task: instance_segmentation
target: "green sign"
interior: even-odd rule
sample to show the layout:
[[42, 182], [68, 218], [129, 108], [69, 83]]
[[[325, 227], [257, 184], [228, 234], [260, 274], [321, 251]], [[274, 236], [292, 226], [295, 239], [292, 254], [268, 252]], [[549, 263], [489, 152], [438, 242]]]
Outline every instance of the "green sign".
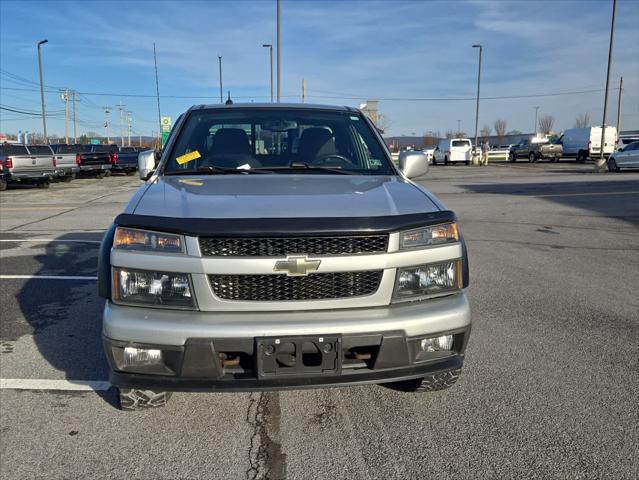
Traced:
[[161, 139], [162, 143], [162, 146], [163, 148], [168, 138], [170, 132], [166, 132], [164, 131], [163, 130]]
[[96, 138], [92, 138], [90, 141], [90, 144], [93, 145], [100, 145], [100, 139]]
[[162, 138], [161, 136], [162, 142], [162, 146], [163, 148], [168, 138], [171, 128], [171, 118], [166, 116], [165, 117], [161, 117], [161, 124]]

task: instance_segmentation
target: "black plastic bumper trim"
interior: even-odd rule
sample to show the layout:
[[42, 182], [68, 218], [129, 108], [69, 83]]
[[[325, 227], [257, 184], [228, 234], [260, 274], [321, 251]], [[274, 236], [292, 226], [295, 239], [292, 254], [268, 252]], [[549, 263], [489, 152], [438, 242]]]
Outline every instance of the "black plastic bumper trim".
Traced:
[[112, 385], [123, 388], [146, 389], [165, 391], [212, 392], [210, 391], [233, 392], [283, 390], [336, 387], [356, 385], [386, 383], [419, 378], [432, 374], [458, 369], [463, 366], [463, 357], [459, 354], [444, 359], [431, 362], [404, 367], [381, 370], [359, 370], [335, 376], [316, 376], [288, 378], [280, 377], [269, 379], [259, 379], [252, 378], [227, 380], [183, 378], [115, 372], [111, 372], [109, 380]]

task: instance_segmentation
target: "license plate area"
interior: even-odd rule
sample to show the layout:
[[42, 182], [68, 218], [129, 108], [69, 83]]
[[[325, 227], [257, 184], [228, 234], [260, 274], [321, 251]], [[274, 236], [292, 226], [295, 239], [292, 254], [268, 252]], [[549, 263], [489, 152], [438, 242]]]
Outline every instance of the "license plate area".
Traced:
[[333, 375], [341, 373], [341, 335], [324, 335], [320, 336], [301, 336], [256, 338], [257, 373], [260, 378], [277, 376], [324, 375]]

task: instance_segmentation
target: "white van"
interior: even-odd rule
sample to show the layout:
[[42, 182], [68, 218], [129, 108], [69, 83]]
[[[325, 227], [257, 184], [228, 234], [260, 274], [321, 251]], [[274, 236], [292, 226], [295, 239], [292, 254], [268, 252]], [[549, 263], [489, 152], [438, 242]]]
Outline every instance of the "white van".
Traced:
[[471, 160], [472, 143], [470, 139], [462, 138], [456, 138], [452, 139], [444, 139], [440, 140], [433, 154], [433, 164], [435, 165], [443, 163], [445, 165], [452, 163], [463, 162], [467, 165], [469, 165]]
[[[562, 158], [576, 158], [577, 162], [583, 163], [590, 158], [595, 159], [599, 157], [601, 150], [601, 143], [602, 129], [599, 125], [595, 127], [575, 128], [566, 130], [559, 139], [563, 149], [562, 154]], [[606, 126], [603, 153], [606, 158], [615, 151], [617, 140], [617, 131], [615, 126]]]

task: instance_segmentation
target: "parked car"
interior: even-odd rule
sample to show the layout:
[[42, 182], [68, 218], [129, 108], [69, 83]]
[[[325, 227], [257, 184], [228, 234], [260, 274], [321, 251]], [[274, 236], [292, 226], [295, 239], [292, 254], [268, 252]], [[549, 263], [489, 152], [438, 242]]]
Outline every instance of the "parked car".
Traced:
[[78, 149], [76, 145], [58, 144], [50, 145], [55, 155], [56, 165], [58, 174], [57, 175], [59, 179], [65, 182], [69, 182], [75, 178], [80, 169], [79, 159], [77, 155]]
[[433, 154], [436, 147], [434, 146], [430, 147], [427, 147], [422, 150], [422, 151], [426, 156], [427, 160], [429, 164], [432, 164], [433, 160]]
[[532, 163], [542, 159], [546, 159], [554, 162], [562, 157], [562, 148], [561, 144], [555, 136], [541, 136], [528, 139], [523, 139], [517, 144], [510, 147], [509, 160], [513, 162], [520, 158], [524, 158]]
[[82, 173], [87, 174], [94, 175], [100, 178], [110, 175], [113, 164], [117, 159], [117, 155], [118, 149], [117, 145], [90, 145], [80, 145], [77, 153], [78, 161]]
[[502, 145], [493, 147], [488, 151], [488, 161], [490, 162], [501, 161], [505, 161], [509, 160], [510, 150], [513, 145]]
[[112, 164], [112, 172], [122, 172], [128, 175], [132, 174], [137, 170], [139, 149], [136, 147], [120, 147], [115, 155], [115, 158]]
[[28, 145], [12, 143], [5, 143], [0, 146], [0, 162], [2, 165], [2, 181], [0, 184], [0, 189], [4, 190], [11, 183], [35, 184], [40, 188], [49, 188], [51, 179], [55, 178], [57, 174], [55, 160], [53, 152], [48, 145]]
[[[379, 132], [361, 111], [348, 107], [279, 104], [194, 106], [177, 122], [156, 169], [152, 151], [141, 152], [139, 175], [145, 182], [102, 239], [98, 269], [98, 292], [105, 300], [102, 337], [110, 369], [110, 381], [119, 391], [120, 406], [127, 410], [165, 405], [172, 391], [236, 391], [319, 387], [371, 383], [390, 383], [396, 390], [424, 392], [450, 387], [460, 375], [471, 324], [469, 304], [464, 291], [469, 282], [467, 253], [456, 216], [428, 191], [408, 180], [427, 173], [428, 165], [422, 152], [401, 152], [398, 167], [393, 164]], [[265, 149], [250, 148], [264, 141]]]
[[610, 155], [607, 160], [607, 167], [609, 171], [618, 171], [623, 168], [639, 168], [639, 141], [636, 141], [625, 146]]
[[[594, 159], [599, 158], [601, 151], [601, 147], [602, 127], [586, 127], [584, 128], [575, 128], [564, 131], [559, 140], [562, 146], [562, 158], [575, 158], [577, 162], [582, 163], [589, 159]], [[607, 157], [615, 151], [617, 144], [617, 131], [615, 126], [607, 126], [605, 130], [605, 135], [603, 151], [603, 156]]]
[[437, 165], [438, 163], [446, 165], [450, 163], [457, 163], [462, 162], [469, 166], [471, 159], [472, 143], [470, 139], [464, 138], [455, 138], [453, 139], [443, 139], [438, 142], [433, 154], [433, 164]]

